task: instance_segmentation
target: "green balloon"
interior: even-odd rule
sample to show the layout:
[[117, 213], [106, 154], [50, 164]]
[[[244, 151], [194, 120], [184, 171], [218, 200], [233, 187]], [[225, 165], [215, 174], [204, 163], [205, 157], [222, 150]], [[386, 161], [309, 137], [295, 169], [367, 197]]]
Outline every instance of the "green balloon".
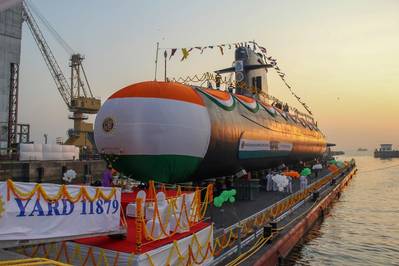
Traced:
[[228, 195], [229, 197], [228, 193], [229, 195], [228, 190], [227, 192], [226, 190], [222, 192], [220, 196], [221, 198], [225, 200], [226, 199], [228, 199]]
[[233, 196], [232, 193], [232, 191], [230, 190], [226, 191], [229, 193], [227, 193], [228, 197], [227, 195], [227, 200], [226, 201]]
[[235, 202], [235, 198], [234, 197], [230, 197], [229, 200], [230, 203], [234, 203]]
[[311, 174], [311, 169], [307, 168], [305, 168], [301, 171], [300, 175], [305, 176], [307, 176]]
[[217, 207], [221, 207], [219, 206], [221, 202], [219, 197], [215, 197], [214, 200], [214, 206]]
[[236, 189], [232, 189], [231, 191], [233, 196], [235, 196], [237, 192]]
[[214, 200], [214, 202], [219, 202], [219, 197], [215, 197]]

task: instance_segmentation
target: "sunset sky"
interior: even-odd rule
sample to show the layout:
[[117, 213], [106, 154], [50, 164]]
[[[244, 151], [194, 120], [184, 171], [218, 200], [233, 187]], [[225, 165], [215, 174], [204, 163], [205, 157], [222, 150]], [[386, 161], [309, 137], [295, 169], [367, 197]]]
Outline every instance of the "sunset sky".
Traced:
[[[277, 59], [279, 64], [296, 93], [310, 106], [329, 142], [337, 143], [339, 149], [354, 149], [360, 147], [374, 148], [380, 143], [392, 143], [399, 146], [399, 1], [369, 1], [365, 0], [337, 1], [194, 1], [125, 1], [73, 0], [66, 1], [34, 0], [35, 4], [51, 24], [76, 51], [86, 55], [85, 66], [95, 95], [104, 100], [115, 91], [126, 85], [154, 78], [155, 43], [159, 41], [161, 47], [189, 47], [254, 40], [268, 49], [268, 54]], [[23, 25], [20, 88], [19, 122], [30, 123], [33, 141], [42, 142], [44, 133], [48, 133], [51, 143], [60, 136], [66, 139], [66, 132], [73, 122], [67, 119], [68, 113], [27, 26]], [[193, 52], [186, 61], [180, 62], [180, 53], [168, 62], [168, 76], [173, 77], [197, 74], [230, 66], [233, 60], [233, 51], [227, 51], [223, 57], [217, 49], [203, 53]], [[269, 89], [271, 94], [297, 106], [296, 102], [275, 72], [271, 71], [269, 77]], [[48, 31], [43, 31], [65, 73], [69, 77], [68, 56], [52, 38]], [[163, 69], [161, 64], [158, 75], [162, 77]]]

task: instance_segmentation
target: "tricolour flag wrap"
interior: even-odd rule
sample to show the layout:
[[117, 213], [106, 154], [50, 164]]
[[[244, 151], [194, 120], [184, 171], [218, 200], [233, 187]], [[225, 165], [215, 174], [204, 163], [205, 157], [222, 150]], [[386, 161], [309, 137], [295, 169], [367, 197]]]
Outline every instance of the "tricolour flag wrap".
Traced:
[[179, 83], [167, 82], [156, 82], [150, 81], [135, 84], [124, 88], [115, 93], [106, 101], [97, 115], [95, 123], [95, 131], [94, 135], [98, 150], [102, 153], [113, 155], [112, 164], [116, 169], [130, 169], [135, 178], [147, 177], [150, 172], [151, 177], [169, 183], [184, 181], [185, 176], [190, 176], [195, 171], [207, 152], [211, 131], [209, 114], [201, 97], [193, 88]]

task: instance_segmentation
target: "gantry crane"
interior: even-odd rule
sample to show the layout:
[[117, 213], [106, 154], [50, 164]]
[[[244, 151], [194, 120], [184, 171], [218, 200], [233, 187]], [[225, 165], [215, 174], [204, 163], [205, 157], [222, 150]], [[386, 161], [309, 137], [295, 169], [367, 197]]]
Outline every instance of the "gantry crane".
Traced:
[[95, 147], [91, 135], [93, 131], [93, 124], [85, 122], [88, 118], [88, 114], [96, 114], [100, 108], [102, 102], [93, 96], [82, 62], [84, 58], [80, 53], [72, 53], [70, 60], [71, 75], [69, 84], [60, 67], [40, 29], [31, 11], [27, 2], [23, 0], [22, 7], [23, 17], [28, 25], [31, 32], [38, 47], [49, 70], [59, 92], [63, 100], [72, 114], [68, 117], [74, 121], [74, 128], [68, 131], [68, 138], [65, 144], [78, 146], [82, 149], [86, 149], [91, 152]]

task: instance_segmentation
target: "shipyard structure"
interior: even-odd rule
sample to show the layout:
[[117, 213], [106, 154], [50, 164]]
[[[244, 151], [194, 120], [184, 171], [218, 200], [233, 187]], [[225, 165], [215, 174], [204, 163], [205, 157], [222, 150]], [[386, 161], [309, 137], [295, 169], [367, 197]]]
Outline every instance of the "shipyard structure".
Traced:
[[[93, 175], [100, 175], [105, 166], [104, 162], [97, 157], [93, 136], [93, 125], [87, 122], [88, 114], [95, 114], [100, 107], [101, 101], [94, 97], [82, 63], [84, 56], [78, 53], [71, 53], [69, 64], [70, 74], [67, 78], [60, 66], [45, 37], [49, 33], [54, 35], [56, 41], [60, 42], [60, 36], [48, 23], [34, 6], [30, 7], [31, 3], [24, 1], [0, 1], [0, 8], [0, 181], [12, 176], [16, 180], [24, 181], [53, 182], [60, 182], [63, 175], [68, 169], [75, 169], [79, 177], [89, 177]], [[47, 134], [44, 134], [44, 143], [34, 143], [30, 137], [30, 125], [21, 123], [18, 118], [19, 79], [24, 70], [20, 67], [22, 32], [23, 24], [28, 28], [48, 70], [44, 75], [51, 75], [54, 81], [55, 86], [70, 113], [69, 117], [73, 122], [73, 127], [67, 131], [67, 140], [63, 142], [62, 137], [57, 138], [56, 143], [47, 143]], [[50, 31], [45, 33], [40, 29], [43, 24]], [[62, 45], [70, 48], [63, 39]]]
[[13, 7], [0, 12], [0, 155], [5, 155], [10, 144], [13, 140], [17, 138], [17, 110], [18, 78], [20, 59], [21, 43], [22, 21], [22, 5], [17, 5]]

